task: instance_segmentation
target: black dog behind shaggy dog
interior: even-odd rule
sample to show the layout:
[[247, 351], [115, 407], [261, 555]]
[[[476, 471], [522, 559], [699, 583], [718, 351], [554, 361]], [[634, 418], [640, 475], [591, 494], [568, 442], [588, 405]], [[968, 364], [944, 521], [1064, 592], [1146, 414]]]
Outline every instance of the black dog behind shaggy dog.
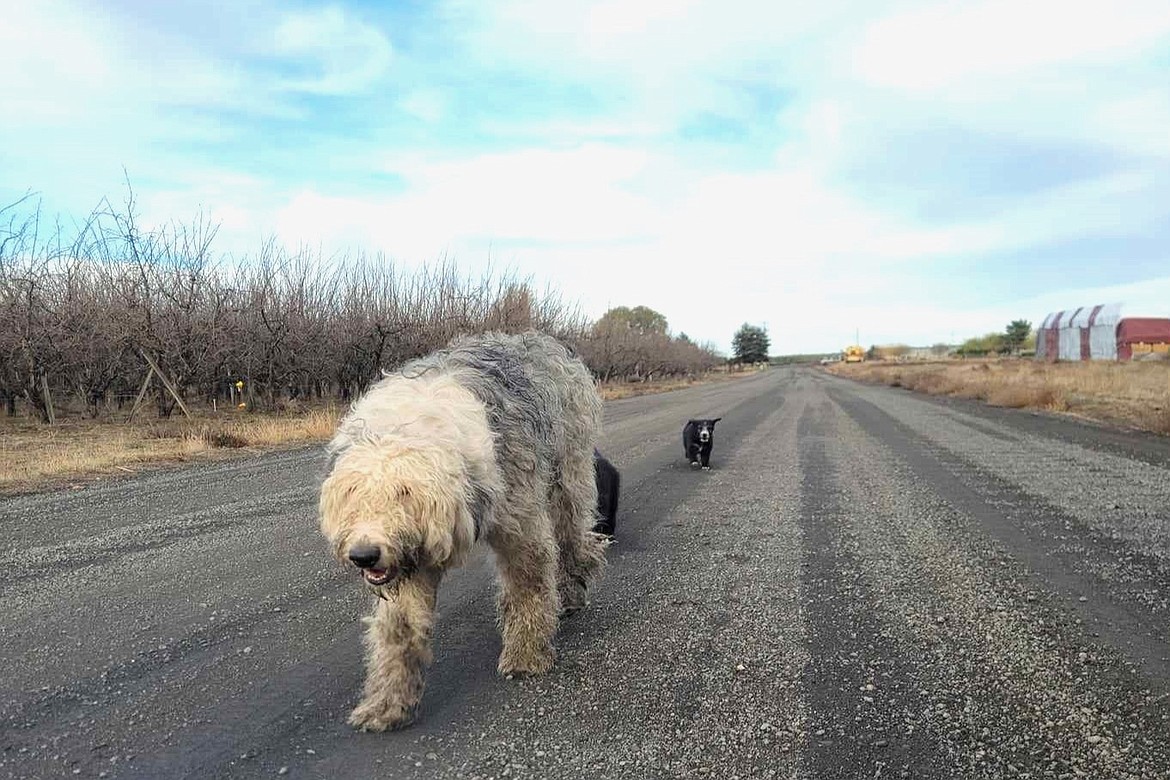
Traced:
[[616, 519], [620, 488], [620, 474], [616, 467], [598, 451], [594, 449], [595, 473], [598, 492], [598, 502], [597, 509], [599, 518], [592, 531], [612, 537], [615, 533]]
[[683, 431], [684, 454], [692, 466], [701, 466], [704, 471], [710, 469], [709, 462], [714, 440], [713, 433], [715, 425], [722, 417], [711, 419], [690, 419], [685, 425]]

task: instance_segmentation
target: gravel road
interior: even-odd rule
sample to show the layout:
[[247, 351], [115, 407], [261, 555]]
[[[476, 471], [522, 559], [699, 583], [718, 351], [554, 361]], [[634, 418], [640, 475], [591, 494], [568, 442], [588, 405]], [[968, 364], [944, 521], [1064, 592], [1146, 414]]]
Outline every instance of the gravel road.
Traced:
[[[343, 723], [362, 682], [360, 619], [370, 599], [328, 556], [316, 530], [315, 499], [326, 461], [316, 449], [161, 472], [124, 482], [0, 501], [0, 778], [433, 778], [1170, 778], [1170, 441], [1050, 417], [860, 385], [810, 369], [776, 369], [739, 381], [607, 403], [604, 450], [624, 472], [618, 541], [589, 608], [561, 625], [558, 667], [543, 679], [499, 679], [491, 565], [484, 553], [443, 583], [434, 664], [417, 725], [392, 734], [356, 734]], [[687, 417], [720, 416], [711, 472], [693, 471], [683, 462], [680, 431]]]

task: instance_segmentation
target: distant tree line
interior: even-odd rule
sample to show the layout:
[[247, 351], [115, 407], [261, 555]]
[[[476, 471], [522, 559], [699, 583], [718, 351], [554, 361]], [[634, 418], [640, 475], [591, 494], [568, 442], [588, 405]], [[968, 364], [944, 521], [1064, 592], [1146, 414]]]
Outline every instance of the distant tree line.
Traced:
[[968, 339], [956, 349], [956, 353], [963, 356], [1014, 355], [1035, 348], [1035, 338], [1030, 321], [1018, 319], [1009, 323], [1003, 331], [990, 333]]
[[1009, 323], [1003, 331], [997, 331], [967, 339], [956, 347], [943, 343], [937, 343], [926, 349], [917, 349], [905, 344], [872, 345], [866, 352], [866, 359], [871, 360], [901, 360], [912, 354], [922, 357], [928, 354], [930, 358], [943, 358], [952, 354], [964, 357], [1019, 355], [1035, 348], [1035, 337], [1029, 320], [1017, 319]]
[[[535, 328], [554, 334], [579, 352], [599, 379], [636, 381], [704, 372], [723, 362], [714, 349], [668, 333], [665, 319], [647, 309], [616, 309], [592, 323], [554, 293], [537, 294], [528, 283], [511, 276], [464, 278], [450, 262], [408, 273], [381, 255], [322, 256], [308, 251], [288, 251], [271, 242], [244, 258], [215, 253], [216, 226], [203, 219], [147, 230], [138, 224], [132, 193], [122, 209], [104, 203], [82, 224], [69, 228], [46, 222], [28, 198], [0, 209], [0, 401], [11, 416], [22, 406], [47, 420], [54, 404], [95, 417], [114, 409], [123, 410], [141, 396], [162, 416], [170, 415], [177, 401], [243, 404], [249, 408], [275, 408], [292, 401], [352, 398], [379, 376], [381, 370], [440, 347], [458, 333], [491, 330], [514, 332]], [[155, 378], [150, 363], [157, 365], [164, 377]]]
[[674, 337], [668, 332], [666, 317], [644, 306], [630, 308], [622, 306], [611, 309], [588, 327], [574, 340], [586, 363], [602, 381], [621, 379], [646, 381], [658, 378], [700, 374], [725, 363], [713, 346], [696, 344], [684, 333]]

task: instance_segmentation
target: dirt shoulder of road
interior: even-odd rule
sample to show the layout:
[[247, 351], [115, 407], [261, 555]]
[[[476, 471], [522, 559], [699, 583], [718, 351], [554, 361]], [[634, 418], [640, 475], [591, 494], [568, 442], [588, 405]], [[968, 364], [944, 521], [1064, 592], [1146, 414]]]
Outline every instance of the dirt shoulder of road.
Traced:
[[1170, 435], [1170, 363], [1163, 361], [1112, 363], [1094, 362], [1052, 364], [1020, 359], [983, 359], [914, 363], [889, 363], [835, 364], [825, 367], [830, 373], [863, 382], [899, 387], [926, 394], [978, 400], [993, 406], [1043, 411], [1096, 421], [1118, 427]]
[[[177, 416], [164, 420], [142, 415], [129, 424], [117, 413], [100, 420], [65, 418], [50, 426], [24, 417], [0, 418], [0, 495], [11, 495], [56, 488], [80, 487], [102, 479], [121, 478], [148, 470], [185, 463], [236, 457], [323, 442], [333, 434], [344, 408], [334, 404], [306, 408], [296, 408], [274, 413], [252, 413], [230, 409], [216, 412], [195, 410], [190, 420]], [[627, 383], [604, 383], [600, 389], [605, 401], [673, 391], [697, 385], [731, 380], [752, 374], [744, 373], [714, 373], [694, 379]]]
[[120, 414], [97, 420], [66, 418], [51, 426], [26, 418], [6, 418], [0, 421], [0, 495], [12, 495], [56, 488], [76, 488], [109, 478], [118, 478], [176, 464], [245, 456], [327, 440], [340, 417], [336, 406], [275, 413], [250, 413], [236, 410], [213, 412], [194, 411], [190, 420], [178, 416], [162, 419], [141, 416], [128, 424]]

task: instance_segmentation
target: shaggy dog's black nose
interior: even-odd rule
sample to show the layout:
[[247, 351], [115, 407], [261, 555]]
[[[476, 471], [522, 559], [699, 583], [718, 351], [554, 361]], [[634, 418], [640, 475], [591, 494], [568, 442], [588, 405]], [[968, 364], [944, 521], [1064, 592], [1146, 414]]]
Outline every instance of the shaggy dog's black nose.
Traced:
[[353, 563], [360, 568], [370, 568], [377, 564], [381, 556], [381, 551], [376, 545], [358, 545], [351, 549], [348, 556]]

